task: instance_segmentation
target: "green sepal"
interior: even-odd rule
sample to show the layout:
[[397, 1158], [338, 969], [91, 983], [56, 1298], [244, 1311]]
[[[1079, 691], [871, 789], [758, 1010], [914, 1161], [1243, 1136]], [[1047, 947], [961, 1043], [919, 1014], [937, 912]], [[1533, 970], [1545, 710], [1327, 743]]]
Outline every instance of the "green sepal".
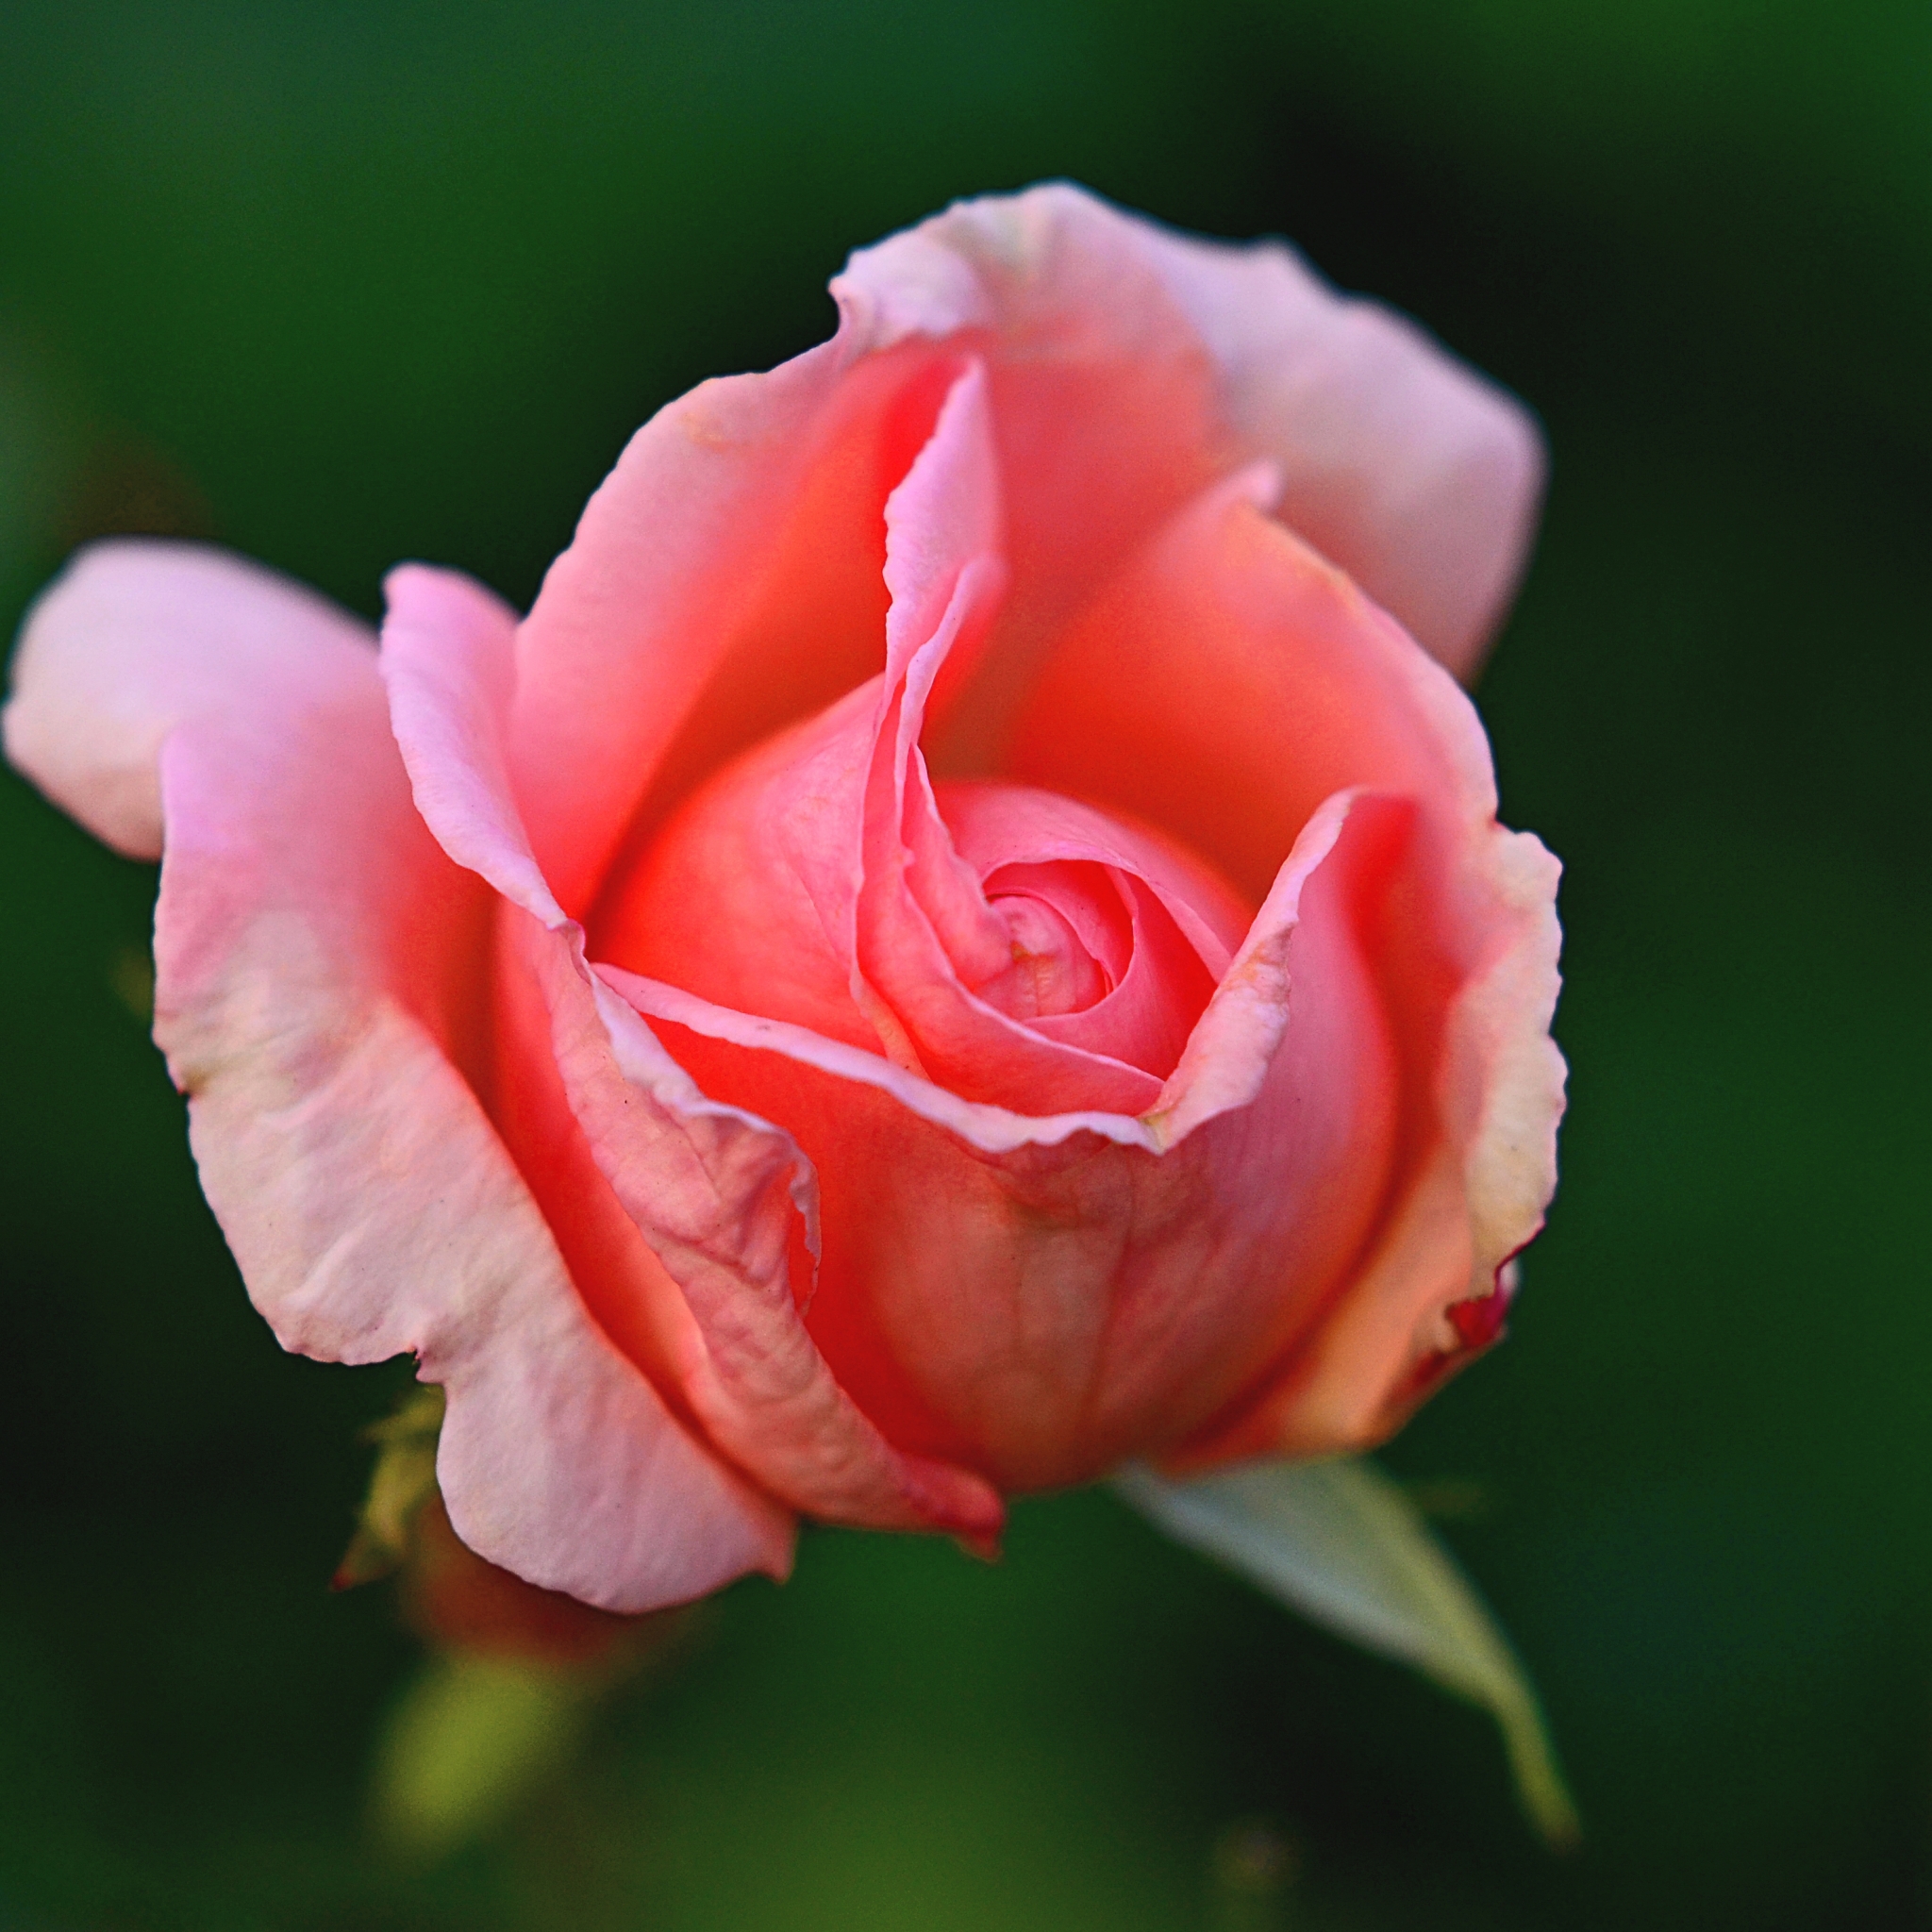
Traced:
[[363, 1439], [379, 1445], [370, 1482], [350, 1543], [330, 1583], [340, 1591], [393, 1574], [407, 1557], [410, 1526], [418, 1509], [435, 1490], [437, 1445], [444, 1412], [443, 1390], [432, 1384], [413, 1388], [392, 1414], [363, 1431]]

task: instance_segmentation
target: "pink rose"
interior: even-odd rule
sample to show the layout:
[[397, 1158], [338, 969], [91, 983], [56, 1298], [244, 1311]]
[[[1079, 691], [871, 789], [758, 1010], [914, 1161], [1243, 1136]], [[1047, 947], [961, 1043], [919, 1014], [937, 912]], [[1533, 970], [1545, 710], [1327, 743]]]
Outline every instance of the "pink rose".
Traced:
[[1172, 235], [1058, 185], [961, 206], [852, 258], [834, 340], [770, 373], [705, 383], [637, 434], [524, 620], [472, 580], [418, 565], [392, 574], [379, 652], [356, 620], [254, 564], [192, 545], [117, 541], [80, 556], [28, 617], [6, 722], [8, 755], [53, 798], [123, 853], [160, 858], [156, 1035], [184, 1092], [202, 1179], [257, 1304], [286, 1348], [351, 1363], [412, 1352], [449, 1398], [438, 1472], [462, 1541], [528, 1580], [615, 1610], [646, 1610], [791, 1564], [796, 1517], [993, 1541], [1008, 1493], [1083, 1482], [1136, 1458], [1174, 1471], [1373, 1443], [1496, 1329], [1552, 1189], [1563, 1066], [1547, 1032], [1557, 988], [1556, 864], [1534, 838], [1500, 829], [1488, 743], [1459, 687], [1509, 595], [1534, 520], [1540, 444], [1520, 408], [1388, 310], [1333, 294], [1279, 244], [1238, 249]]

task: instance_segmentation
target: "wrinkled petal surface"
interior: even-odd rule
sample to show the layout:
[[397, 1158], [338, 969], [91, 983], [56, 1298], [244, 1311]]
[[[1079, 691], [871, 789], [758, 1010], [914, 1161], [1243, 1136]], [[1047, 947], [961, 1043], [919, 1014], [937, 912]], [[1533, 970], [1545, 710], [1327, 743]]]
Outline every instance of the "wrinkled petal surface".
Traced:
[[[191, 1134], [203, 1183], [256, 1302], [286, 1347], [327, 1359], [368, 1362], [412, 1351], [449, 1398], [438, 1472], [454, 1521], [472, 1548], [529, 1579], [617, 1609], [639, 1609], [702, 1594], [747, 1570], [787, 1571], [791, 1534], [786, 1515], [693, 1440], [584, 1313], [543, 1220], [458, 1070], [478, 1017], [469, 986], [488, 911], [482, 892], [437, 849], [411, 805], [369, 637], [361, 625], [265, 571], [208, 550], [143, 541], [88, 551], [35, 608], [17, 675], [22, 731], [8, 742], [60, 774], [97, 773], [104, 817], [153, 782], [119, 760], [158, 758], [162, 879], [157, 916], [157, 1038], [190, 1101]], [[120, 706], [111, 734], [92, 733], [88, 694], [59, 689], [68, 677], [110, 686]], [[84, 741], [66, 747], [46, 730], [45, 719], [70, 720]]]
[[[466, 579], [417, 567], [391, 575], [383, 653], [396, 731], [423, 814], [451, 855], [504, 894], [505, 983], [539, 993], [502, 1016], [499, 1076], [514, 1096], [505, 1111], [553, 1225], [580, 1228], [598, 1217], [606, 1183], [636, 1231], [627, 1241], [604, 1211], [604, 1241], [575, 1263], [590, 1299], [613, 1332], [633, 1339], [640, 1365], [673, 1377], [676, 1395], [720, 1448], [793, 1507], [874, 1527], [941, 1527], [981, 1541], [996, 1536], [1004, 1514], [998, 1496], [968, 1473], [897, 1454], [843, 1392], [810, 1340], [794, 1305], [793, 1275], [816, 1213], [815, 1178], [790, 1136], [744, 1111], [707, 1098], [629, 1008], [609, 994], [585, 966], [581, 929], [563, 915], [536, 864], [506, 782], [500, 738], [513, 664], [515, 615]], [[682, 1294], [681, 1316], [651, 1276], [659, 1268]]]

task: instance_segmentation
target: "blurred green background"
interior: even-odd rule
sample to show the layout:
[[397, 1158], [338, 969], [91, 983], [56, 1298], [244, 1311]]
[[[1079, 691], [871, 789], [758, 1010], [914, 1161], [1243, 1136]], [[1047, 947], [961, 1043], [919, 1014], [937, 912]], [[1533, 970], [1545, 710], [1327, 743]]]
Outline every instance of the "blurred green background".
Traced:
[[[1507, 1347], [1441, 1398], [1388, 1454], [1398, 1474], [1480, 1504], [1445, 1526], [1538, 1674], [1587, 1819], [1586, 1849], [1552, 1859], [1518, 1821], [1485, 1723], [1392, 1669], [1343, 1651], [1091, 1494], [1023, 1505], [997, 1569], [934, 1543], [814, 1534], [791, 1586], [730, 1591], [678, 1671], [605, 1718], [579, 1777], [456, 1857], [410, 1868], [370, 1848], [360, 1808], [372, 1736], [414, 1660], [385, 1590], [325, 1593], [367, 1462], [353, 1432], [394, 1399], [399, 1367], [351, 1374], [281, 1357], [249, 1307], [192, 1179], [178, 1105], [129, 1007], [154, 889], [7, 776], [0, 786], [5, 1224], [0, 1391], [0, 1927], [483, 1931], [526, 1927], [867, 1928], [1893, 1927], [1932, 1923], [1932, 1327], [1924, 1216], [1928, 1135], [1927, 722], [1932, 720], [1932, 11], [1920, 0], [988, 0], [485, 4], [425, 0], [12, 0], [0, 23], [0, 613], [7, 626], [73, 541], [127, 527], [212, 534], [373, 611], [381, 570], [412, 555], [467, 567], [524, 601], [631, 427], [700, 375], [781, 359], [829, 329], [824, 281], [846, 253], [960, 194], [1062, 174], [1191, 228], [1290, 234], [1330, 276], [1404, 306], [1542, 411], [1555, 453], [1546, 531], [1519, 610], [1482, 689], [1509, 817], [1567, 859], [1566, 1180]], [[1292, 1845], [1292, 1883], [1242, 1897], [1215, 1881], [1241, 1820]]]

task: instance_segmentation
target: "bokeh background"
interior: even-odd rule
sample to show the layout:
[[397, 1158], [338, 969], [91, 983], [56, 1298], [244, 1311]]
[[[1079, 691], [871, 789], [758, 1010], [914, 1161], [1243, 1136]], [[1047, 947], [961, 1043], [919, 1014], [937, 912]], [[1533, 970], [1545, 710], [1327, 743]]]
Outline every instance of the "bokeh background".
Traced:
[[[1545, 1855], [1514, 1812], [1491, 1730], [1428, 1687], [1317, 1635], [1094, 1493], [1023, 1505], [996, 1569], [932, 1542], [814, 1534], [791, 1586], [730, 1591], [678, 1664], [599, 1720], [576, 1774], [441, 1861], [386, 1856], [364, 1829], [370, 1741], [418, 1657], [385, 1589], [325, 1592], [399, 1369], [337, 1371], [282, 1357], [249, 1307], [192, 1177], [179, 1107], [135, 1016], [154, 878], [99, 850], [10, 775], [0, 781], [0, 1924], [59, 1932], [662, 1927], [671, 1932], [1339, 1927], [1894, 1927], [1932, 1921], [1932, 1308], [1926, 1256], [1932, 540], [1932, 14], [1920, 0], [10, 0], [0, 22], [0, 622], [84, 536], [131, 528], [214, 535], [373, 612], [383, 568], [408, 556], [465, 566], [522, 602], [633, 425], [699, 376], [779, 360], [828, 331], [824, 282], [846, 253], [960, 194], [1062, 174], [1191, 228], [1292, 236], [1331, 277], [1404, 306], [1542, 412], [1555, 454], [1545, 537], [1482, 692], [1509, 817], [1564, 856], [1568, 986], [1558, 1029], [1574, 1069], [1563, 1190], [1506, 1348], [1445, 1392], [1386, 1458], [1430, 1497], [1541, 1682], [1590, 1833], [1574, 1857]], [[1286, 1848], [1273, 1893], [1226, 1882], [1241, 1831]]]

